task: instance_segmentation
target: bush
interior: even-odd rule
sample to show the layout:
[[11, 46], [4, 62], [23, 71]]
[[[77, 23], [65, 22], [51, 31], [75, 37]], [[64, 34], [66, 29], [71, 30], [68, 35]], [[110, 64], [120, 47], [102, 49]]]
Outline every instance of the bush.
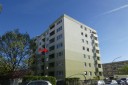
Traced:
[[67, 78], [65, 79], [66, 81], [66, 85], [79, 85], [79, 78]]
[[48, 81], [52, 83], [52, 85], [56, 85], [56, 78], [55, 77], [47, 76], [49, 77], [41, 76], [26, 76], [24, 77], [23, 78], [23, 82], [26, 82], [34, 80], [44, 80]]

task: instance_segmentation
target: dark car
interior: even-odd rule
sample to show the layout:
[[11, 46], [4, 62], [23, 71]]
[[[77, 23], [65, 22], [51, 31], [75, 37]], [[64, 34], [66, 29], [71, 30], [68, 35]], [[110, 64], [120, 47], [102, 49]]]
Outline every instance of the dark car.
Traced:
[[119, 79], [120, 80], [116, 80], [118, 84], [119, 85], [126, 85], [124, 81]]
[[128, 78], [121, 78], [120, 80], [124, 81], [126, 85], [128, 85]]

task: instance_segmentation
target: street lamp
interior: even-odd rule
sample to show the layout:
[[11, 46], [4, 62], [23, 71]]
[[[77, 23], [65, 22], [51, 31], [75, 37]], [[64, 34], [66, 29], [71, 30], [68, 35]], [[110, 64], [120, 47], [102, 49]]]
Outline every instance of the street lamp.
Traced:
[[114, 78], [113, 67], [113, 62], [117, 59], [122, 57], [120, 55], [118, 58], [117, 56], [114, 60], [113, 58], [112, 64], [112, 68], [111, 66], [112, 71], [112, 75]]

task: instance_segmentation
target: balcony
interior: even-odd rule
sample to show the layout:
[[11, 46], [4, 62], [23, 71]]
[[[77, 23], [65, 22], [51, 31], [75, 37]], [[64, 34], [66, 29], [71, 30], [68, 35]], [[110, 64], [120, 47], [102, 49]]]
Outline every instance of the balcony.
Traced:
[[98, 40], [94, 40], [94, 43], [99, 43]]
[[45, 38], [43, 38], [42, 41], [45, 42]]
[[98, 68], [98, 69], [101, 73], [103, 70], [102, 68]]
[[93, 34], [94, 37], [98, 37], [98, 35], [97, 34]]
[[55, 46], [51, 46], [50, 48], [49, 46], [49, 51], [51, 51], [55, 49]]
[[54, 68], [55, 67], [55, 63], [53, 62], [51, 63], [49, 63], [49, 68]]
[[54, 42], [55, 42], [55, 38], [53, 38], [49, 40], [49, 44], [50, 44]]
[[50, 26], [50, 30], [54, 28], [55, 26], [55, 24], [54, 24]]
[[55, 74], [55, 72], [53, 71], [49, 72], [48, 73], [49, 76], [54, 76]]
[[49, 59], [54, 59], [55, 58], [55, 54], [51, 54], [50, 56], [49, 54]]
[[50, 32], [50, 36], [53, 36], [55, 33], [55, 31], [51, 31], [53, 32]]

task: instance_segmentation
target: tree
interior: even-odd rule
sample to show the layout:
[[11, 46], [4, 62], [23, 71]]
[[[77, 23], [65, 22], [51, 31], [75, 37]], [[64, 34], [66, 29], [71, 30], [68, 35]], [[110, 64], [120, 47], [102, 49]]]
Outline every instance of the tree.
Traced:
[[1, 36], [0, 37], [0, 75], [7, 75], [14, 72], [14, 71], [26, 69], [28, 68], [28, 66], [26, 62], [26, 60], [30, 59], [29, 58], [30, 52], [30, 47], [29, 49], [30, 43], [29, 45], [30, 39], [30, 38], [28, 34], [26, 33], [22, 34], [24, 33], [20, 33], [18, 29], [15, 30], [7, 32]]
[[30, 45], [31, 53], [30, 57], [31, 56], [29, 59], [28, 64], [29, 62], [29, 66], [34, 75], [37, 73], [37, 64], [36, 66], [37, 58], [35, 58], [39, 55], [36, 54], [37, 45], [36, 44], [36, 38], [34, 38], [30, 40]]
[[0, 3], [0, 14], [2, 10], [2, 5]]
[[118, 73], [121, 75], [128, 75], [128, 65], [126, 65], [124, 66], [118, 70]]

